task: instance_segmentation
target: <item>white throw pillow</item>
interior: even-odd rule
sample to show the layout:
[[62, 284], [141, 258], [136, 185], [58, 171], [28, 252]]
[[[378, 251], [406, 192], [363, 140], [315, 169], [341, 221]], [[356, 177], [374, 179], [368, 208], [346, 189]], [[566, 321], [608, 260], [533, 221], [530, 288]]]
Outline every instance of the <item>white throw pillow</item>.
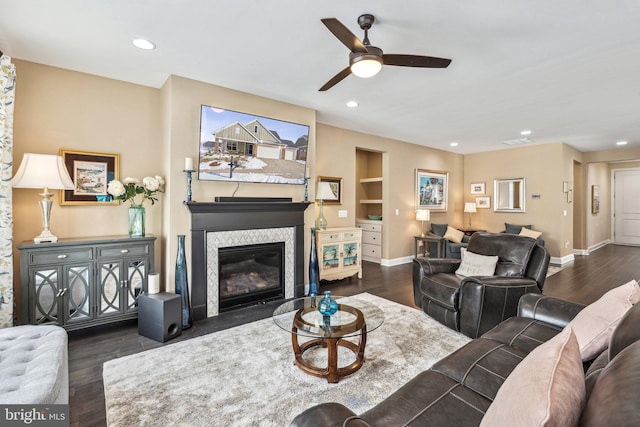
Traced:
[[462, 276], [493, 276], [495, 272], [496, 267], [499, 257], [497, 256], [486, 256], [477, 254], [466, 250], [465, 253], [464, 258], [455, 273]]
[[635, 279], [605, 293], [601, 298], [584, 308], [565, 328], [572, 328], [577, 338], [583, 361], [591, 360], [608, 347], [611, 335], [619, 322], [629, 309], [640, 300], [640, 287]]
[[553, 338], [537, 347], [518, 364], [501, 386], [481, 422], [480, 427], [543, 426], [573, 426], [577, 425], [585, 399], [585, 384], [583, 367], [575, 334], [568, 328]]
[[533, 238], [536, 239], [542, 235], [542, 232], [537, 231], [533, 230], [523, 227], [520, 232], [519, 235], [520, 235]]
[[448, 226], [444, 238], [452, 242], [457, 243], [461, 243], [465, 233], [452, 227]]

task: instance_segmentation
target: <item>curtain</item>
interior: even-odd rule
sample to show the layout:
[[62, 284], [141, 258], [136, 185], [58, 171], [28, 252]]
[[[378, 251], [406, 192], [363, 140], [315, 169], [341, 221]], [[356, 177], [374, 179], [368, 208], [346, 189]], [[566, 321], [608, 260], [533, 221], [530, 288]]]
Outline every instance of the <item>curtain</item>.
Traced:
[[12, 190], [11, 186], [12, 170], [13, 122], [15, 87], [15, 67], [11, 62], [11, 58], [7, 56], [0, 56], [0, 197], [0, 328], [13, 326], [13, 264], [12, 249], [13, 245], [12, 232], [13, 225], [12, 216]]

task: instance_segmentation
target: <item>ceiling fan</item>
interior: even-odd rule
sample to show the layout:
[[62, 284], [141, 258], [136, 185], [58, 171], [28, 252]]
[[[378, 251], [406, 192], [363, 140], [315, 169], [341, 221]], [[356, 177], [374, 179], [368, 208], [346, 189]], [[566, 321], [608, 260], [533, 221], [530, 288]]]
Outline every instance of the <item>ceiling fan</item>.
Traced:
[[363, 78], [370, 77], [378, 73], [383, 65], [387, 65], [426, 68], [446, 68], [451, 63], [451, 59], [415, 55], [395, 54], [384, 54], [380, 48], [371, 45], [368, 36], [368, 32], [376, 18], [370, 14], [364, 14], [358, 17], [358, 24], [364, 32], [364, 38], [362, 42], [345, 26], [335, 18], [325, 18], [321, 20], [325, 25], [351, 52], [349, 56], [349, 66], [338, 73], [319, 89], [319, 91], [326, 91], [341, 81], [352, 73]]

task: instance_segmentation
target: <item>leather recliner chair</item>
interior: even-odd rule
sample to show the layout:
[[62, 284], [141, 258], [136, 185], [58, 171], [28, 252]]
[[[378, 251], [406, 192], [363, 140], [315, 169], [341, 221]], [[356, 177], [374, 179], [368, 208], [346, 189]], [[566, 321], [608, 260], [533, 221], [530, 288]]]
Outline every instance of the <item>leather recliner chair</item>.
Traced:
[[415, 258], [413, 266], [413, 283], [415, 304], [423, 309], [425, 313], [447, 326], [472, 338], [477, 338], [509, 317], [515, 316], [519, 298], [526, 293], [541, 293], [543, 288], [550, 259], [550, 255], [547, 249], [537, 244], [535, 240], [526, 236], [497, 233], [475, 232], [469, 240], [467, 250], [480, 255], [499, 256], [494, 276], [474, 276], [466, 277], [455, 274], [462, 260], [457, 259], [433, 258]]

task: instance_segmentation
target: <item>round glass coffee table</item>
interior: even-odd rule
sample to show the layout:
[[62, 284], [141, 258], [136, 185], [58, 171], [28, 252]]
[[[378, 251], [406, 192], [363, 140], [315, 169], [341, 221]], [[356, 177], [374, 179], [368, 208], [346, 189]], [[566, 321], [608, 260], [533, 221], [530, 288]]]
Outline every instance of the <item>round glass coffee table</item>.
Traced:
[[[273, 320], [279, 327], [291, 334], [296, 365], [303, 371], [311, 375], [327, 379], [328, 383], [337, 383], [340, 379], [357, 371], [363, 365], [367, 333], [379, 328], [384, 323], [384, 314], [379, 308], [368, 302], [351, 297], [332, 296], [338, 304], [338, 311], [333, 315], [326, 317], [319, 312], [317, 306], [323, 295], [313, 297], [307, 297], [295, 299], [282, 304], [273, 312]], [[308, 350], [318, 346], [327, 347], [327, 366], [319, 367], [304, 359], [304, 353]], [[340, 367], [338, 363], [338, 346], [348, 349], [355, 354], [355, 361], [346, 366]], [[311, 338], [300, 344], [299, 337]], [[351, 341], [344, 338], [357, 338], [357, 342]]]

